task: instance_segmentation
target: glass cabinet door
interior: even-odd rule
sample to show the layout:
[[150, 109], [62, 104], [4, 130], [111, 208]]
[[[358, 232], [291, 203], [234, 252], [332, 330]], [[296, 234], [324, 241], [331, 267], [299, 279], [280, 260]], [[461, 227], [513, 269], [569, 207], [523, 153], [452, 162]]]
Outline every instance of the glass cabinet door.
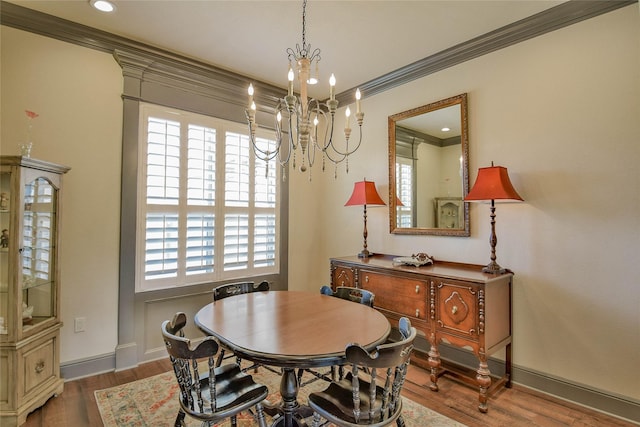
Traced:
[[39, 177], [26, 183], [24, 190], [24, 206], [22, 222], [21, 245], [19, 252], [21, 257], [22, 289], [22, 322], [24, 331], [48, 319], [56, 316], [56, 282], [55, 248], [57, 200], [57, 190], [47, 179]]

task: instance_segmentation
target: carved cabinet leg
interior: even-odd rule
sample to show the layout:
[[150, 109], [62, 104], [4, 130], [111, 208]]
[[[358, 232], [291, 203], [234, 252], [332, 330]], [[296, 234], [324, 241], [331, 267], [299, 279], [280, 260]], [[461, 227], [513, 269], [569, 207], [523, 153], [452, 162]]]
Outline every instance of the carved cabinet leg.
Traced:
[[439, 391], [438, 384], [437, 384], [439, 373], [441, 366], [441, 361], [440, 356], [434, 334], [431, 334], [430, 339], [430, 349], [428, 353], [428, 363], [430, 367], [430, 381], [431, 379], [430, 389], [433, 391]]
[[479, 387], [479, 404], [478, 408], [480, 412], [485, 413], [488, 411], [487, 401], [488, 397], [488, 391], [492, 381], [490, 375], [490, 371], [486, 360], [486, 356], [484, 354], [480, 356], [480, 363], [477, 372], [476, 380]]

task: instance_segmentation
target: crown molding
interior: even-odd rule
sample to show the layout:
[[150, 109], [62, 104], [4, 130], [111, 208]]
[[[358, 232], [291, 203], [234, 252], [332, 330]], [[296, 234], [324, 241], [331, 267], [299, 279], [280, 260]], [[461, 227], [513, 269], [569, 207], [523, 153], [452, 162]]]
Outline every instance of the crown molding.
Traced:
[[[535, 37], [638, 2], [638, 0], [572, 0], [462, 43], [368, 81], [358, 86], [368, 96], [377, 94], [475, 58]], [[186, 70], [192, 75], [205, 75], [208, 81], [214, 79], [225, 86], [245, 89], [250, 82], [248, 77], [202, 62], [142, 43], [4, 1], [0, 1], [0, 16], [1, 24], [108, 53], [119, 51], [165, 64], [169, 68]], [[283, 89], [263, 82], [256, 82], [252, 79], [253, 84], [267, 97], [275, 99], [282, 97]], [[339, 102], [349, 102], [355, 87], [335, 95]]]
[[234, 92], [241, 89], [242, 94], [246, 94], [246, 88], [252, 82], [265, 101], [274, 103], [285, 94], [286, 90], [264, 82], [256, 81], [240, 74], [200, 61], [91, 27], [80, 24], [0, 0], [0, 23], [4, 25], [114, 55], [119, 63], [122, 57], [136, 58], [141, 63], [145, 62], [159, 74], [165, 72], [167, 76], [180, 77], [183, 81], [189, 80], [193, 83], [207, 85], [214, 81], [218, 87], [235, 88]]
[[[358, 86], [368, 97], [388, 90], [464, 62], [515, 44], [585, 20], [638, 2], [638, 0], [571, 0], [559, 5], [477, 37], [459, 44], [373, 79]], [[349, 102], [353, 98], [354, 87], [335, 96], [341, 102]]]

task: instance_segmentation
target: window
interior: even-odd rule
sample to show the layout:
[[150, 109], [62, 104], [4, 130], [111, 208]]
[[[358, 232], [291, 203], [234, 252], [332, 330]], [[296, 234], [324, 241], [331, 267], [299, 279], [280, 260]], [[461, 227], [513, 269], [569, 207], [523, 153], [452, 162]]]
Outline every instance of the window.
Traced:
[[414, 226], [413, 223], [412, 209], [413, 203], [413, 170], [412, 161], [408, 159], [397, 157], [396, 160], [396, 194], [402, 203], [404, 205], [397, 208], [397, 214], [396, 223], [398, 228], [409, 228]]
[[[275, 162], [267, 167], [263, 161], [255, 159], [246, 126], [178, 110], [142, 103], [139, 165], [137, 262], [136, 289], [141, 291], [277, 273], [279, 268], [277, 233], [278, 227], [279, 182]], [[260, 146], [276, 146], [272, 134], [265, 132], [257, 136]]]

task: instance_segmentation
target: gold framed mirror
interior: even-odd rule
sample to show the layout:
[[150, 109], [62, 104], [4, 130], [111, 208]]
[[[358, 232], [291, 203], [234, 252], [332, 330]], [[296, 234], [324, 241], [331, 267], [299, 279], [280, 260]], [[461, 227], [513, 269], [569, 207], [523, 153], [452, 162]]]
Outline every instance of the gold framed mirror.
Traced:
[[389, 204], [390, 232], [396, 234], [440, 235], [445, 236], [461, 236], [466, 237], [470, 235], [469, 212], [469, 203], [465, 203], [463, 199], [469, 191], [469, 177], [468, 173], [469, 155], [467, 120], [467, 94], [465, 93], [389, 116], [388, 120], [389, 150]]

